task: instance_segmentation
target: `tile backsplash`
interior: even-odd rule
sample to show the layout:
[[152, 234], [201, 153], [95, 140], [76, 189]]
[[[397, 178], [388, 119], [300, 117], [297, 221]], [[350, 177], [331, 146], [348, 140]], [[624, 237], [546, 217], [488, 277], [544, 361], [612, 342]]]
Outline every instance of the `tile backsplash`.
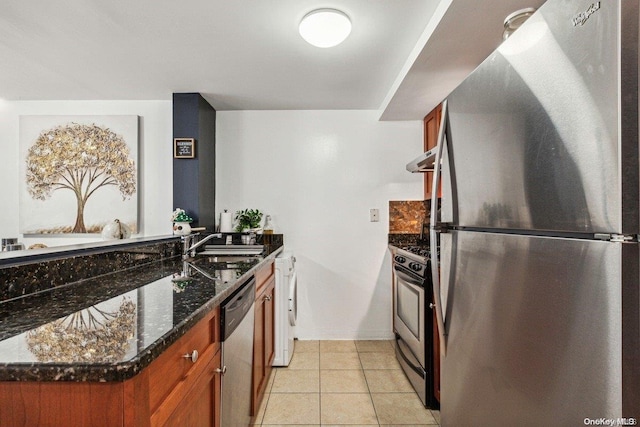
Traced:
[[389, 201], [389, 234], [420, 234], [424, 219], [428, 217], [430, 202], [429, 200], [426, 201]]

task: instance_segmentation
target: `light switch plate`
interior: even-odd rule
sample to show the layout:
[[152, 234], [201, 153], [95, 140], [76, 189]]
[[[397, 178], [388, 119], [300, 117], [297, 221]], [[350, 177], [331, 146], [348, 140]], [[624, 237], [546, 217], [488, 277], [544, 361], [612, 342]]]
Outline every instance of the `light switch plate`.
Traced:
[[373, 208], [371, 209], [370, 210], [370, 222], [379, 222], [379, 209]]

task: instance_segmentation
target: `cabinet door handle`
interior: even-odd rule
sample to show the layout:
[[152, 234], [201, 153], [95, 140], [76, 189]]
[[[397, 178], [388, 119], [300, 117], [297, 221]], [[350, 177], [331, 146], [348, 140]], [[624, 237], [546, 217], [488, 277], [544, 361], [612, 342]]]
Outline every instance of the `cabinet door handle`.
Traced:
[[272, 296], [270, 295], [266, 295], [264, 298], [265, 301], [270, 301], [272, 300]]
[[198, 357], [198, 352], [197, 350], [193, 350], [193, 351], [191, 354], [187, 353], [182, 356], [183, 358], [188, 359], [189, 359], [194, 363], [197, 361]]
[[227, 369], [226, 365], [221, 368], [216, 368], [215, 371], [216, 373], [224, 375], [225, 374]]

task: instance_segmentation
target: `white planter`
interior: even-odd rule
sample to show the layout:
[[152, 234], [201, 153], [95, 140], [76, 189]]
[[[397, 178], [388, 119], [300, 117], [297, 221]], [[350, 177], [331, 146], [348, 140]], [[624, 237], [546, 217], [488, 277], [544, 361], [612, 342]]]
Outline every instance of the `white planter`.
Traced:
[[190, 223], [186, 222], [174, 222], [173, 227], [173, 234], [176, 235], [187, 235], [191, 233], [191, 228]]

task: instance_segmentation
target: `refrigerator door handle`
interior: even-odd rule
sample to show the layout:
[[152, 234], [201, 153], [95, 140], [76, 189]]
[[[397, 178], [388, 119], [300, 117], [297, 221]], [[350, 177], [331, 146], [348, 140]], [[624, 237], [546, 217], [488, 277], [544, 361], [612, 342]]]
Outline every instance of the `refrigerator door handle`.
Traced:
[[[437, 236], [439, 227], [438, 208], [438, 200], [437, 196], [440, 184], [441, 170], [441, 161], [445, 143], [446, 143], [446, 131], [448, 116], [447, 100], [445, 100], [442, 105], [441, 121], [438, 136], [436, 157], [434, 167], [434, 173], [432, 189], [431, 210], [431, 215], [436, 217], [430, 221], [431, 225], [430, 234], [430, 248], [438, 248]], [[440, 264], [439, 259], [438, 250], [431, 250], [431, 261], [432, 277], [435, 305], [436, 320], [440, 337], [441, 354], [446, 355], [446, 331], [444, 323], [443, 311], [441, 293], [439, 269]]]

